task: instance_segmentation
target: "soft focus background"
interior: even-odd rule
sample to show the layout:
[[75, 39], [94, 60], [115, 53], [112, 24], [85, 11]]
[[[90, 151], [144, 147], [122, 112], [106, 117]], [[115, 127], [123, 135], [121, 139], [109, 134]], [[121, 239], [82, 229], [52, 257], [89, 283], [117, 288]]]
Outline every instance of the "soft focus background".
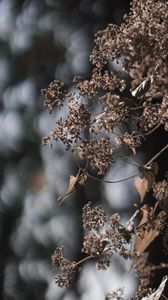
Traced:
[[[99, 185], [95, 182], [91, 182], [86, 189], [65, 202], [60, 208], [57, 204], [57, 198], [65, 192], [70, 174], [75, 174], [76, 167], [70, 157], [59, 144], [54, 144], [52, 149], [41, 146], [41, 139], [54, 127], [58, 112], [49, 115], [43, 107], [43, 100], [40, 93], [41, 89], [46, 87], [53, 79], [62, 79], [70, 88], [73, 75], [88, 76], [90, 69], [89, 57], [93, 44], [95, 31], [105, 28], [108, 23], [120, 24], [124, 13], [129, 12], [129, 1], [123, 0], [24, 0], [0, 0], [0, 7], [0, 168], [0, 299], [5, 300], [73, 300], [77, 299], [86, 300], [103, 300], [106, 293], [123, 286], [125, 287], [125, 300], [130, 298], [136, 286], [135, 275], [129, 272], [130, 265], [122, 262], [118, 257], [114, 258], [111, 268], [106, 272], [96, 270], [95, 265], [91, 263], [86, 263], [80, 275], [69, 289], [60, 288], [54, 284], [54, 277], [56, 270], [52, 267], [50, 258], [56, 246], [65, 244], [65, 255], [70, 259], [77, 260], [81, 258], [80, 248], [82, 239], [81, 216], [81, 210], [84, 203], [88, 200], [102, 204], [111, 210], [119, 210], [123, 216], [123, 221], [132, 205], [130, 201], [129, 192], [134, 183], [115, 184], [115, 188], [110, 185]], [[131, 165], [118, 164], [112, 174], [113, 179], [128, 176], [136, 172]], [[120, 172], [123, 167], [124, 173]]]

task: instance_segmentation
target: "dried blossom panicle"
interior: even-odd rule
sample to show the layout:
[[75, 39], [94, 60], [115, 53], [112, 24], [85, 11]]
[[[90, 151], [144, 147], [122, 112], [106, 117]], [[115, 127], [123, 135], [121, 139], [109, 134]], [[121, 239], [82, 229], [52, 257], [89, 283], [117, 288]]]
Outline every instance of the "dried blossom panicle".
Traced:
[[[56, 80], [49, 85], [48, 89], [44, 89], [42, 93], [46, 97], [45, 104], [51, 113], [54, 106], [62, 107], [65, 97], [69, 109], [65, 118], [60, 118], [57, 122], [57, 127], [52, 130], [48, 136], [43, 139], [44, 145], [53, 140], [60, 140], [70, 151], [78, 150], [80, 158], [90, 162], [90, 166], [100, 174], [105, 174], [110, 168], [111, 164], [114, 160], [114, 153], [115, 144], [112, 148], [111, 133], [116, 126], [120, 128], [128, 122], [133, 130], [120, 135], [116, 140], [116, 144], [121, 144], [132, 149], [134, 153], [144, 137], [150, 134], [161, 125], [164, 130], [168, 130], [168, 81], [167, 77], [168, 71], [167, 55], [168, 41], [167, 36], [168, 20], [167, 16], [168, 2], [161, 0], [132, 0], [130, 15], [124, 17], [124, 22], [119, 26], [110, 24], [107, 28], [97, 33], [95, 37], [95, 45], [90, 58], [93, 65], [92, 73], [89, 80], [83, 80], [79, 77], [75, 79], [77, 97], [63, 90], [63, 83]], [[120, 219], [118, 214], [107, 215], [101, 207], [91, 208], [89, 204], [84, 207], [83, 216], [83, 225], [85, 232], [82, 251], [91, 257], [98, 257], [97, 268], [106, 269], [109, 264], [114, 251], [124, 258], [132, 258], [133, 256], [128, 250], [128, 244], [132, 235], [120, 223]], [[141, 234], [152, 231], [152, 227], [159, 232], [165, 228], [167, 207], [167, 180], [154, 184], [154, 196], [163, 210], [153, 219], [142, 227]], [[66, 260], [63, 256], [63, 248], [58, 247], [52, 257], [53, 263], [61, 268], [62, 274], [56, 280], [59, 286], [69, 286], [74, 277], [77, 270], [77, 263]], [[138, 300], [147, 293], [152, 268], [148, 260], [148, 254], [144, 253], [140, 258], [137, 267], [140, 283], [137, 294]], [[120, 72], [114, 72], [112, 65], [113, 60], [118, 62], [131, 81], [131, 89], [122, 78]], [[98, 112], [96, 119], [91, 113], [93, 105]], [[88, 139], [83, 141], [83, 134], [86, 130], [88, 134]], [[167, 241], [165, 232], [163, 242], [166, 246]], [[106, 137], [100, 138], [105, 132]], [[125, 94], [125, 87], [129, 93]], [[80, 104], [84, 100], [86, 104]]]
[[156, 199], [159, 203], [160, 207], [165, 210], [168, 211], [168, 182], [166, 179], [162, 181], [160, 181], [154, 184], [153, 191], [153, 193]]
[[93, 208], [91, 208], [91, 202], [88, 202], [83, 208], [83, 212], [82, 216], [83, 226], [84, 230], [89, 230], [87, 231], [94, 230], [98, 231], [102, 229], [107, 220], [107, 218], [106, 211], [100, 205]]
[[106, 270], [109, 266], [110, 268], [111, 260], [113, 253], [112, 249], [110, 247], [106, 249], [104, 249], [104, 251], [99, 255], [98, 260], [96, 264], [97, 269], [100, 270]]
[[64, 83], [58, 80], [55, 80], [49, 84], [48, 88], [44, 89], [41, 90], [43, 96], [45, 96], [46, 100], [45, 99], [44, 104], [47, 108], [50, 113], [51, 113], [54, 107], [62, 108], [60, 107], [63, 106], [63, 101], [65, 97], [66, 91], [64, 91], [63, 86], [64, 88]]
[[123, 296], [124, 292], [124, 288], [118, 288], [117, 290], [106, 294], [106, 296], [105, 300], [124, 300]]
[[69, 287], [72, 283], [75, 277], [78, 270], [78, 268], [77, 268], [75, 263], [71, 262], [63, 262], [65, 263], [61, 265], [61, 268], [62, 274], [55, 277], [55, 281], [58, 286], [63, 287]]
[[87, 80], [81, 81], [83, 80], [79, 77], [75, 77], [74, 81], [77, 85], [77, 87], [80, 91], [80, 95], [85, 96], [86, 96], [90, 99], [94, 98], [95, 96], [100, 94], [98, 93], [101, 91], [114, 92], [114, 90], [118, 88], [121, 92], [125, 89], [126, 85], [125, 80], [120, 78], [118, 72], [106, 70], [105, 70], [103, 74], [99, 69], [95, 68], [90, 79], [91, 80]]
[[118, 125], [123, 123], [124, 122], [128, 121], [128, 120], [130, 116], [129, 110], [123, 101], [121, 101], [120, 97], [117, 95], [109, 93], [106, 93], [104, 96], [100, 97], [100, 103], [102, 110], [95, 119], [94, 119], [92, 123], [93, 129], [92, 127], [90, 132], [95, 133], [99, 132], [104, 129], [108, 132], [112, 132], [114, 128]]
[[149, 290], [149, 286], [151, 277], [151, 263], [150, 265], [148, 259], [149, 255], [148, 252], [146, 252], [142, 254], [142, 255], [139, 259], [137, 264], [135, 268], [136, 268], [136, 270], [138, 277], [139, 284], [135, 299], [139, 300], [140, 299], [144, 296], [146, 295]]
[[143, 138], [144, 139], [143, 135], [138, 132], [133, 131], [131, 134], [127, 132], [125, 132], [122, 136], [118, 137], [115, 138], [116, 144], [119, 145], [125, 144], [128, 147], [134, 152], [132, 153], [136, 153], [136, 149], [141, 146], [142, 142]]
[[[136, 125], [139, 135], [133, 137], [133, 132], [126, 132], [124, 137], [121, 135], [120, 143], [130, 147], [134, 152], [141, 142], [139, 138], [161, 124], [168, 130], [168, 84], [167, 75], [168, 71], [167, 54], [167, 30], [168, 22], [167, 18], [168, 4], [166, 1], [156, 0], [141, 0], [143, 1], [133, 0], [131, 6], [131, 11], [129, 15], [124, 17], [123, 23], [119, 26], [110, 24], [107, 28], [97, 33], [95, 37], [95, 45], [91, 57], [93, 69], [89, 80], [82, 80], [79, 76], [74, 79], [77, 91], [73, 93], [66, 93], [63, 89], [63, 83], [56, 80], [51, 83], [48, 88], [43, 90], [42, 93], [48, 99], [44, 102], [50, 112], [54, 106], [62, 107], [64, 98], [66, 98], [69, 111], [65, 119], [60, 118], [57, 123], [57, 127], [51, 131], [49, 135], [43, 139], [44, 145], [53, 140], [59, 140], [64, 144], [66, 149], [70, 149], [72, 151], [79, 146], [81, 151], [81, 158], [86, 157], [89, 153], [91, 167], [97, 170], [99, 174], [103, 174], [108, 171], [112, 161], [112, 150], [107, 144], [107, 139], [101, 143], [96, 134], [101, 134], [105, 131], [111, 141], [111, 133], [116, 126], [121, 126], [127, 122], [132, 123]], [[110, 63], [115, 59], [119, 63], [123, 69], [130, 77], [133, 90], [144, 83], [140, 93], [135, 93], [128, 97], [124, 92], [126, 84], [120, 73], [111, 69]], [[84, 104], [80, 105], [82, 98], [90, 108], [97, 104], [100, 112], [96, 118], [92, 116], [88, 108]], [[81, 133], [85, 130], [93, 134], [93, 140], [85, 142], [81, 141]], [[94, 154], [100, 145], [101, 149], [98, 155]], [[88, 147], [88, 151], [82, 148]], [[107, 151], [106, 160], [104, 155]]]
[[48, 137], [43, 138], [43, 143], [45, 144], [49, 141], [51, 140], [60, 141], [65, 145], [66, 150], [71, 149], [73, 149], [73, 144], [78, 142], [76, 141], [80, 138], [80, 134], [84, 132], [89, 126], [90, 122], [90, 113], [88, 110], [86, 105], [82, 103], [78, 106], [72, 105], [69, 106], [69, 115], [63, 119], [61, 117], [57, 122], [57, 127], [51, 131]]
[[99, 234], [92, 232], [90, 232], [84, 236], [82, 252], [83, 252], [90, 255], [95, 256], [99, 256], [103, 251], [105, 247], [108, 243], [106, 239], [106, 238], [105, 234], [101, 234], [100, 232]]
[[120, 218], [119, 214], [115, 213], [116, 214], [112, 214], [109, 218], [108, 227], [106, 231], [106, 234], [108, 239], [111, 240], [112, 245], [111, 246], [113, 251], [114, 251], [124, 258], [131, 258], [131, 254], [128, 250], [127, 246], [130, 241], [131, 238], [130, 233], [128, 233], [125, 227], [120, 224]]
[[143, 127], [145, 131], [147, 131], [153, 128], [160, 123], [160, 119], [159, 110], [160, 105], [158, 104], [146, 105], [145, 103], [144, 108], [140, 123], [140, 126]]
[[120, 219], [120, 215], [116, 214], [109, 215], [103, 210], [98, 206], [93, 209], [92, 210], [90, 206], [90, 202], [84, 206], [83, 211], [83, 226], [85, 230], [90, 231], [85, 233], [82, 251], [92, 256], [97, 256], [98, 260], [97, 265], [98, 269], [106, 269], [110, 265], [110, 261], [114, 251], [125, 258], [131, 257], [131, 253], [129, 253], [128, 248], [128, 243], [131, 239], [127, 239], [126, 232], [126, 228], [119, 223]]
[[55, 277], [55, 282], [61, 287], [69, 287], [74, 279], [79, 268], [77, 267], [76, 262], [71, 262], [63, 257], [63, 247], [57, 247], [54, 253], [51, 258], [52, 258], [52, 263], [57, 267], [59, 267], [62, 273], [62, 274]]
[[164, 98], [159, 109], [159, 112], [158, 112], [161, 117], [160, 122], [161, 120], [161, 123], [166, 127], [164, 127], [167, 132], [168, 130], [168, 96]]
[[52, 256], [51, 255], [52, 263], [53, 265], [57, 267], [61, 264], [60, 263], [64, 260], [63, 254], [63, 251], [64, 247], [57, 247]]
[[114, 162], [113, 147], [112, 149], [111, 143], [109, 138], [102, 138], [98, 140], [93, 140], [89, 141], [85, 140], [79, 145], [79, 154], [82, 159], [86, 159], [90, 160], [90, 164], [93, 169], [97, 170], [98, 174], [105, 174], [109, 169], [112, 162]]
[[79, 136], [81, 132], [82, 132], [89, 127], [90, 121], [90, 113], [88, 110], [86, 105], [82, 104], [78, 107], [72, 106], [69, 107], [69, 115], [64, 121], [64, 127], [66, 131], [73, 137], [77, 139]]
[[[113, 252], [116, 252], [125, 258], [131, 257], [131, 256], [127, 248], [128, 242], [129, 242], [125, 236], [126, 229], [119, 223], [120, 219], [119, 215], [115, 213], [109, 216], [105, 210], [101, 206], [97, 206], [92, 209], [90, 202], [84, 206], [83, 211], [83, 227], [85, 231], [83, 242], [83, 246], [82, 250], [89, 258], [96, 257], [97, 259], [97, 263], [96, 265], [98, 269], [106, 270], [110, 265]], [[64, 248], [62, 247], [57, 247], [52, 257], [52, 264], [61, 270], [61, 274], [56, 277], [56, 282], [59, 286], [63, 286], [67, 287], [71, 284], [75, 277], [76, 273], [79, 269], [80, 262], [71, 262], [64, 258], [63, 252]]]

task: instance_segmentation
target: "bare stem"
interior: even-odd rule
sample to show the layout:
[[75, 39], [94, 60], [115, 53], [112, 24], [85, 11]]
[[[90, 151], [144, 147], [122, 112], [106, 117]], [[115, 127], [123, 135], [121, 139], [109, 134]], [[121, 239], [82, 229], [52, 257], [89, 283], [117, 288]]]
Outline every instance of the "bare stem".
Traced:
[[168, 149], [168, 143], [166, 146], [162, 148], [159, 152], [148, 161], [144, 166], [145, 167], [149, 166], [155, 159], [156, 161], [156, 157], [157, 159], [161, 154], [162, 153], [167, 149]]
[[153, 266], [152, 265], [151, 270], [165, 269], [166, 268], [167, 269], [168, 268], [168, 264], [164, 263], [160, 263], [159, 265]]
[[137, 110], [142, 109], [144, 108], [143, 104], [142, 106], [132, 107], [128, 108], [131, 110], [135, 110], [133, 111]]
[[153, 129], [148, 132], [143, 135], [146, 136], [147, 136], [153, 133], [156, 129], [160, 127], [161, 124], [160, 123], [156, 125]]
[[76, 263], [75, 265], [77, 266], [85, 262], [86, 261], [87, 261], [95, 257], [96, 256], [91, 255], [89, 256], [88, 256], [77, 262]]
[[91, 178], [100, 182], [109, 183], [117, 183], [125, 181], [130, 179], [133, 178], [139, 174], [137, 173], [135, 174], [126, 178], [114, 181], [112, 181], [101, 179], [95, 176], [90, 174], [91, 173], [86, 172], [86, 175]]
[[115, 158], [128, 163], [134, 166], [139, 167], [140, 165], [136, 160], [131, 158], [132, 157], [126, 156], [122, 156], [116, 155], [115, 157], [114, 155], [114, 160]]

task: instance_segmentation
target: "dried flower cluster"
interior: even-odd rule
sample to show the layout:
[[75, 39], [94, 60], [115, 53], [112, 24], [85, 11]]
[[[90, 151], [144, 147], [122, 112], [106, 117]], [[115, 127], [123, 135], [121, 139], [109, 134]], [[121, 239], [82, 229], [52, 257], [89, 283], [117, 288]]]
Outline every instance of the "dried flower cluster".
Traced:
[[123, 144], [125, 145], [132, 150], [135, 155], [136, 151], [136, 148], [140, 146], [142, 141], [143, 137], [140, 132], [134, 132], [134, 130], [131, 134], [127, 132], [126, 132], [122, 135], [119, 137], [117, 137], [115, 138], [116, 144], [120, 145]]
[[78, 269], [78, 268], [75, 262], [71, 262], [63, 257], [63, 247], [57, 247], [53, 255], [52, 256], [52, 262], [54, 266], [59, 267], [62, 273], [62, 274], [57, 276], [56, 279], [56, 283], [61, 287], [65, 286], [66, 287], [70, 286], [70, 285], [74, 279], [76, 273]]
[[[66, 149], [76, 154], [80, 176], [72, 176], [68, 190], [62, 199], [74, 192], [77, 187], [85, 185], [89, 177], [95, 178], [88, 170], [92, 169], [99, 174], [106, 174], [110, 169], [117, 156], [118, 148], [125, 147], [135, 154], [145, 139], [159, 128], [168, 132], [168, 58], [167, 54], [168, 44], [168, 36], [167, 32], [168, 24], [167, 14], [168, 10], [168, 2], [163, 0], [132, 0], [130, 15], [124, 17], [123, 23], [119, 26], [109, 24], [107, 28], [97, 33], [95, 37], [95, 44], [90, 58], [93, 65], [93, 69], [89, 79], [85, 80], [79, 77], [75, 77], [74, 82], [76, 90], [72, 93], [64, 90], [63, 83], [55, 80], [42, 92], [46, 99], [45, 104], [50, 113], [55, 106], [59, 109], [63, 106], [68, 106], [68, 111], [66, 116], [59, 119], [56, 127], [43, 140], [44, 144], [54, 141], [61, 141]], [[82, 251], [87, 255], [81, 262], [70, 262], [63, 257], [63, 248], [58, 247], [52, 257], [53, 263], [62, 270], [62, 274], [55, 279], [59, 286], [69, 286], [81, 264], [88, 259], [97, 258], [97, 267], [104, 270], [109, 266], [114, 252], [125, 258], [130, 258], [133, 264], [138, 259], [137, 271], [140, 283], [136, 297], [139, 300], [149, 291], [150, 276], [151, 271], [163, 266], [152, 267], [148, 261], [148, 247], [162, 231], [163, 235], [163, 244], [165, 251], [168, 244], [168, 229], [166, 224], [168, 217], [168, 183], [167, 179], [157, 182], [155, 178], [158, 168], [156, 161], [159, 155], [168, 149], [168, 144], [144, 166], [139, 167], [139, 171], [143, 177], [136, 177], [135, 184], [142, 203], [128, 222], [129, 226], [125, 227], [120, 224], [120, 216], [116, 214], [108, 214], [100, 205], [92, 209], [90, 203], [86, 204], [83, 210], [83, 222], [84, 234]], [[152, 189], [156, 202], [155, 207], [143, 203], [145, 195]], [[113, 65], [114, 61], [121, 65], [122, 72], [115, 71]], [[121, 299], [121, 297], [111, 293], [105, 299]], [[134, 222], [136, 217], [142, 213], [140, 222], [136, 227]], [[128, 250], [132, 243], [133, 237], [135, 241], [132, 253]], [[81, 168], [82, 160], [86, 163], [86, 168]]]
[[98, 261], [97, 265], [98, 269], [105, 269], [109, 266], [111, 258], [114, 252], [118, 253], [121, 256], [127, 258], [131, 256], [128, 250], [128, 243], [131, 237], [125, 228], [119, 222], [121, 217], [117, 214], [108, 215], [102, 207], [98, 206], [92, 209], [91, 210], [90, 203], [84, 206], [83, 217], [83, 226], [86, 231], [85, 233], [82, 251], [90, 255], [94, 256], [98, 256]]
[[117, 214], [108, 215], [108, 213], [100, 206], [96, 206], [95, 208], [91, 208], [91, 204], [90, 202], [84, 206], [82, 220], [83, 218], [83, 227], [85, 232], [83, 240], [83, 248], [80, 250], [87, 255], [83, 260], [76, 262], [71, 262], [63, 257], [63, 247], [57, 247], [52, 257], [52, 261], [55, 266], [60, 268], [62, 274], [56, 277], [56, 282], [59, 286], [63, 286], [68, 287], [74, 278], [75, 277], [75, 273], [79, 270], [79, 266], [86, 260], [97, 257], [97, 268], [105, 270], [110, 266], [110, 262], [113, 254], [115, 252], [122, 256], [126, 259], [132, 257], [131, 253], [128, 249], [128, 244], [131, 238], [130, 234], [125, 227], [123, 227], [119, 222], [121, 217]]
[[165, 180], [155, 183], [153, 190], [154, 195], [156, 199], [159, 203], [160, 207], [165, 210], [168, 211], [168, 182], [165, 178]]
[[[100, 166], [100, 162], [101, 152], [105, 153], [107, 149], [107, 139], [102, 140], [100, 149], [96, 148], [97, 156], [90, 154], [95, 152], [95, 146], [100, 143], [98, 135], [104, 134], [111, 139], [111, 133], [116, 134], [116, 128], [119, 129], [123, 125], [127, 124], [132, 125], [137, 131], [131, 132], [125, 131], [124, 136], [119, 133], [118, 138], [119, 143], [111, 143], [112, 150], [116, 148], [117, 144], [126, 145], [135, 153], [136, 149], [141, 145], [143, 138], [155, 130], [162, 124], [167, 131], [168, 127], [168, 86], [167, 75], [168, 71], [167, 54], [168, 43], [167, 42], [167, 17], [168, 3], [165, 1], [153, 0], [141, 1], [133, 0], [130, 15], [124, 17], [124, 23], [120, 26], [110, 25], [104, 30], [97, 33], [95, 37], [95, 45], [91, 56], [91, 60], [94, 66], [91, 76], [89, 80], [82, 80], [79, 76], [74, 79], [76, 86], [76, 93], [67, 92], [63, 90], [63, 83], [55, 80], [50, 84], [48, 88], [41, 91], [46, 98], [45, 103], [50, 113], [54, 107], [62, 107], [65, 97], [68, 102], [69, 110], [65, 119], [60, 118], [57, 122], [57, 127], [51, 131], [49, 135], [43, 139], [44, 145], [53, 140], [58, 140], [62, 141], [66, 148], [72, 151], [81, 149], [86, 142], [83, 138], [83, 134], [87, 129], [91, 133], [87, 135], [88, 148], [90, 159], [90, 164], [92, 168], [103, 174], [108, 170], [112, 162], [111, 155], [107, 155], [108, 164]], [[126, 74], [130, 77], [132, 87], [129, 97], [124, 93], [128, 83], [122, 78], [120, 73], [110, 69], [110, 64], [115, 59], [120, 64]], [[92, 111], [95, 106], [98, 110], [96, 119]], [[86, 157], [86, 153], [82, 152], [81, 158]]]
[[114, 162], [113, 149], [111, 146], [110, 139], [108, 138], [102, 138], [98, 140], [90, 140], [92, 141], [83, 140], [79, 147], [79, 155], [81, 158], [90, 160], [90, 165], [92, 168], [97, 170], [98, 174], [105, 174], [109, 169], [112, 162]]
[[149, 287], [151, 276], [151, 264], [149, 264], [148, 260], [148, 256], [149, 256], [147, 252], [141, 256], [141, 257], [136, 266], [136, 272], [137, 270], [139, 284], [138, 289], [136, 293], [136, 298], [139, 299], [148, 293], [149, 289]]
[[53, 108], [56, 107], [61, 108], [59, 107], [63, 106], [63, 101], [65, 97], [66, 93], [63, 89], [64, 85], [64, 83], [58, 80], [54, 80], [54, 81], [50, 83], [49, 87], [46, 89], [42, 89], [42, 96], [43, 94], [46, 98], [44, 104], [47, 108], [49, 112], [52, 112]]
[[111, 300], [109, 299], [113, 300], [115, 299], [118, 300], [124, 300], [123, 296], [124, 292], [124, 289], [122, 288], [118, 288], [117, 290], [106, 294], [106, 296], [105, 300]]

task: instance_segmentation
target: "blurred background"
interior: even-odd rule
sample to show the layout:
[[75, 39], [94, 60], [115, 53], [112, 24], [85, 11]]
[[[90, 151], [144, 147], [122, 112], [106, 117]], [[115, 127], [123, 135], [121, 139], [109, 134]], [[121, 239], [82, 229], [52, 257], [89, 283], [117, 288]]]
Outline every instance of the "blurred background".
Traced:
[[[67, 289], [58, 287], [54, 282], [56, 271], [52, 266], [50, 258], [56, 246], [65, 245], [65, 255], [70, 259], [77, 260], [81, 258], [80, 250], [82, 241], [81, 214], [82, 207], [87, 200], [102, 204], [112, 211], [119, 210], [124, 219], [132, 205], [129, 198], [129, 192], [134, 183], [124, 183], [115, 185], [115, 189], [110, 185], [100, 185], [96, 182], [89, 183], [86, 188], [66, 201], [62, 206], [58, 207], [57, 198], [65, 192], [70, 174], [75, 174], [76, 168], [69, 154], [64, 152], [60, 144], [54, 144], [52, 150], [47, 146], [43, 147], [40, 140], [55, 126], [55, 122], [59, 114], [56, 110], [50, 115], [44, 108], [40, 90], [44, 88], [54, 79], [62, 79], [70, 89], [73, 76], [78, 75], [88, 77], [91, 68], [89, 58], [93, 46], [94, 34], [99, 30], [104, 28], [110, 23], [120, 24], [124, 14], [129, 12], [129, 1], [125, 0], [17, 0], [0, 0], [0, 7], [0, 245], [0, 300], [77, 300], [103, 300], [106, 293], [121, 287], [125, 288], [124, 299], [128, 299], [132, 296], [136, 286], [135, 274], [128, 273], [130, 266], [116, 257], [108, 271], [98, 271], [93, 263], [89, 262], [85, 264], [83, 269], [71, 288]], [[120, 178], [121, 168], [124, 168], [124, 178], [136, 172], [131, 165], [119, 165], [113, 169], [112, 177], [116, 179]]]

